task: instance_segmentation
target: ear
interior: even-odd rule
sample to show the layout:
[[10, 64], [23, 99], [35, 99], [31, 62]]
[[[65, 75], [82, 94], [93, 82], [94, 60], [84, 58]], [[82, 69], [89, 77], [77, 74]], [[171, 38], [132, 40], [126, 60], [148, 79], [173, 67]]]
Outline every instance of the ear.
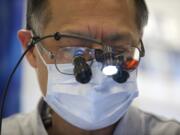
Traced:
[[[33, 36], [32, 37], [32, 32], [28, 30], [24, 29], [22, 29], [18, 31], [18, 37], [24, 50], [26, 50], [28, 46], [29, 42], [30, 43]], [[34, 48], [33, 47], [30, 51], [29, 49], [29, 53], [28, 51], [26, 55], [28, 61], [33, 68], [36, 68], [37, 66], [37, 62], [36, 57], [34, 52]]]

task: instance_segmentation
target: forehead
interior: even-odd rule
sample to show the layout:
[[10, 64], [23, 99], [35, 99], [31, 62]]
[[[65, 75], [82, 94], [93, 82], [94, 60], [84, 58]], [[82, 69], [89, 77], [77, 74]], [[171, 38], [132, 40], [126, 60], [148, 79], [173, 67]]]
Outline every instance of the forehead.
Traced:
[[137, 34], [137, 29], [135, 20], [135, 11], [134, 7], [133, 0], [51, 0], [49, 4], [50, 4], [52, 17], [46, 28], [44, 29], [43, 33], [46, 34], [52, 33], [57, 31], [62, 32], [66, 32], [66, 33], [70, 32], [77, 33], [86, 33], [87, 35], [91, 35], [97, 38], [101, 37], [100, 36], [112, 33], [112, 34], [117, 33], [126, 33], [126, 35], [133, 35]]

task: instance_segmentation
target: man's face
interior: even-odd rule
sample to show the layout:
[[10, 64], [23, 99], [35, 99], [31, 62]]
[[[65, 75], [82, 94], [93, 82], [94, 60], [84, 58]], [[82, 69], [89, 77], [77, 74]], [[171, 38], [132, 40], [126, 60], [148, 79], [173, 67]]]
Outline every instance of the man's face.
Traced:
[[[51, 0], [50, 3], [52, 18], [48, 24], [41, 32], [42, 35], [47, 35], [52, 34], [56, 32], [71, 33], [75, 34], [76, 33], [84, 35], [90, 35], [95, 38], [99, 40], [103, 40], [115, 35], [120, 35], [118, 40], [121, 42], [121, 40], [126, 40], [126, 42], [133, 44], [138, 44], [140, 37], [139, 32], [137, 29], [135, 14], [135, 9], [134, 4], [132, 0], [88, 0], [90, 1], [84, 0], [56, 0]], [[35, 50], [36, 60], [36, 67], [40, 86], [44, 94], [46, 93], [47, 79], [47, 70], [45, 66]], [[49, 45], [53, 44], [53, 39], [43, 41], [44, 44]], [[121, 36], [124, 38], [120, 38]]]

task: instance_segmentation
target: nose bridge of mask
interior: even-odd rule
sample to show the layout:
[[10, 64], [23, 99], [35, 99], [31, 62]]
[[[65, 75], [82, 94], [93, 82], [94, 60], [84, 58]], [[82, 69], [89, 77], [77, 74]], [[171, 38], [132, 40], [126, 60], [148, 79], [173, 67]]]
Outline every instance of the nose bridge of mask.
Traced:
[[92, 73], [92, 78], [90, 82], [90, 83], [95, 84], [101, 84], [104, 78], [108, 77], [104, 75], [101, 70], [102, 66], [102, 64], [95, 61], [94, 61], [91, 67]]
[[[98, 97], [96, 96], [101, 95], [102, 98], [102, 95], [105, 97], [110, 94], [111, 95], [116, 94], [120, 92], [131, 92], [135, 90], [133, 89], [137, 90], [136, 75], [136, 71], [134, 71], [130, 73], [130, 77], [128, 81], [125, 83], [120, 84], [116, 82], [111, 78], [110, 77], [104, 78], [102, 79], [100, 85], [95, 85], [95, 91], [90, 91], [90, 95], [93, 97]], [[92, 97], [91, 99], [93, 99]]]

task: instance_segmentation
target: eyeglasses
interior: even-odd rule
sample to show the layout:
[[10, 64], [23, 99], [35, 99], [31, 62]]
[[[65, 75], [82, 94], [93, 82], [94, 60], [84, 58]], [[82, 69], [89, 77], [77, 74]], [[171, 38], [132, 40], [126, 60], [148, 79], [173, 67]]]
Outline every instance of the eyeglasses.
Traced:
[[[57, 34], [46, 36], [48, 38], [50, 37], [54, 37], [54, 39], [58, 40], [55, 44], [51, 45], [46, 45], [41, 42], [37, 45], [45, 62], [49, 64], [55, 64], [56, 68], [59, 72], [65, 74], [72, 75], [74, 74], [73, 69], [74, 71], [74, 59], [77, 57], [82, 57], [85, 62], [90, 66], [92, 66], [93, 62], [96, 61], [102, 64], [102, 68], [103, 70], [103, 66], [108, 66], [114, 65], [118, 67], [122, 66], [120, 67], [127, 71], [131, 71], [137, 68], [140, 61], [140, 58], [143, 57], [145, 52], [144, 47], [142, 41], [140, 41], [140, 48], [137, 47], [137, 45], [121, 44], [109, 45], [102, 43], [98, 40], [85, 37], [76, 35], [55, 33]], [[68, 69], [63, 67], [70, 64], [73, 66], [68, 66]], [[36, 38], [36, 40], [42, 39], [43, 37], [41, 38]], [[58, 37], [58, 35], [60, 36], [62, 37]]]

